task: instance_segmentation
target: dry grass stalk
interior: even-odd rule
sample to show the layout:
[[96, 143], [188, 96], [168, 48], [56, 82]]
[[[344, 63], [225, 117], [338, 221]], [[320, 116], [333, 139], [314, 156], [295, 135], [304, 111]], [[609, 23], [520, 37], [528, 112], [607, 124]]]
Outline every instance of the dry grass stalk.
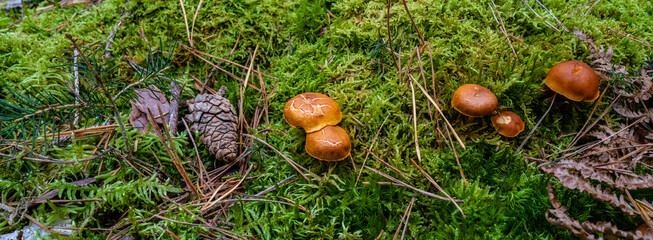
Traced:
[[192, 47], [193, 47], [193, 43], [191, 37], [189, 28], [188, 24], [187, 15], [185, 9], [184, 3], [183, 0], [180, 0], [180, 4], [181, 6], [184, 19], [184, 21], [186, 29], [188, 41], [191, 46]]

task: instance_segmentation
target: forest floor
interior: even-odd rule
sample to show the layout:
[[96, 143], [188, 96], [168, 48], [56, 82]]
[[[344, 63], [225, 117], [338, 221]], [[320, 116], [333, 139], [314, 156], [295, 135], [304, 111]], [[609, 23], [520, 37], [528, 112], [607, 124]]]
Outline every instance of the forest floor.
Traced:
[[[29, 225], [39, 225], [51, 234], [42, 238], [103, 239], [214, 239], [220, 237], [240, 239], [556, 239], [600, 237], [639, 238], [633, 230], [653, 217], [653, 139], [652, 62], [653, 50], [653, 1], [615, 0], [438, 1], [432, 0], [381, 1], [352, 0], [286, 1], [228, 0], [221, 1], [65, 0], [60, 2], [36, 1], [0, 1], [6, 14], [0, 14], [0, 234], [12, 233]], [[306, 133], [285, 123], [282, 110], [289, 99], [303, 92], [321, 92], [336, 100], [344, 116], [339, 125], [348, 132], [352, 145], [351, 156], [340, 162], [321, 162], [304, 152]], [[235, 106], [238, 122], [240, 155], [237, 161], [227, 165], [213, 159], [199, 133], [190, 131], [182, 120], [189, 112], [187, 102], [203, 91], [217, 90], [226, 85], [225, 97]], [[526, 131], [510, 139], [497, 134], [489, 117], [468, 118], [451, 108], [451, 96], [459, 86], [470, 83], [486, 87], [498, 97], [499, 111], [513, 111], [523, 119]], [[599, 72], [601, 96], [594, 102], [574, 102], [549, 90], [543, 82], [551, 66], [569, 60], [583, 61]], [[171, 125], [162, 122], [142, 133], [129, 122], [138, 90], [155, 84], [180, 118]], [[551, 112], [536, 125], [549, 107]]]

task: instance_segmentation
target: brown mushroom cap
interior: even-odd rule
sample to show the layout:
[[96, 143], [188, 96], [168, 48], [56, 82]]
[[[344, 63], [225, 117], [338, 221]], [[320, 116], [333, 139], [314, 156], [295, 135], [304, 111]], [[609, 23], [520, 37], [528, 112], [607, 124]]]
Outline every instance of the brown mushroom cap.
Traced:
[[585, 63], [571, 60], [557, 64], [550, 69], [545, 80], [545, 83], [549, 88], [573, 101], [585, 101], [590, 102], [595, 100], [599, 95], [599, 78], [592, 68]]
[[[641, 225], [636, 228], [635, 233], [636, 235], [637, 231], [643, 233], [641, 234], [645, 236], [646, 232], [649, 228], [647, 224], [645, 223]], [[653, 238], [653, 231], [651, 234], [651, 238]]]
[[525, 126], [524, 122], [522, 120], [518, 115], [513, 112], [509, 111], [504, 111], [496, 115], [491, 118], [492, 123], [497, 132], [502, 135], [508, 137], [515, 137], [524, 130]]
[[305, 149], [308, 154], [317, 159], [325, 161], [339, 161], [344, 159], [350, 154], [351, 148], [351, 142], [348, 133], [342, 128], [338, 126], [328, 126], [316, 132], [307, 134], [306, 138]]
[[334, 100], [323, 94], [317, 93], [303, 93], [291, 98], [286, 104], [284, 108], [284, 119], [292, 126], [302, 128], [308, 133], [317, 131], [329, 125], [336, 125], [342, 120], [342, 114], [337, 103]]
[[498, 105], [497, 97], [488, 89], [479, 85], [473, 84], [466, 84], [459, 87], [455, 92], [452, 98], [452, 106], [461, 113], [467, 116], [474, 117], [481, 117], [492, 113]]

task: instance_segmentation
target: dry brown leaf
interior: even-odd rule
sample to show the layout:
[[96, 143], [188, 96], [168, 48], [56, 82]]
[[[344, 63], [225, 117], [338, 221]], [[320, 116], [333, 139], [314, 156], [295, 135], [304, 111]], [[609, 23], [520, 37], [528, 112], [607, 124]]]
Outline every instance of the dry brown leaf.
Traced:
[[139, 130], [143, 134], [147, 134], [147, 126], [149, 126], [149, 122], [147, 118], [147, 113], [150, 112], [154, 115], [155, 119], [158, 124], [162, 124], [161, 114], [159, 111], [159, 105], [166, 123], [169, 121], [169, 117], [170, 105], [165, 97], [157, 87], [151, 84], [148, 88], [136, 89], [135, 92], [137, 96], [136, 100], [131, 100], [130, 102], [132, 106], [132, 111], [129, 116], [129, 120], [133, 127]]

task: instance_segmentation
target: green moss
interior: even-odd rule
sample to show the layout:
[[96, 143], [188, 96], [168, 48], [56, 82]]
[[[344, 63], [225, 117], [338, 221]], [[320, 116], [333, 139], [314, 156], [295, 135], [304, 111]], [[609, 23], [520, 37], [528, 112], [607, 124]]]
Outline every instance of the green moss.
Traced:
[[[263, 78], [270, 93], [270, 124], [260, 128], [285, 129], [286, 135], [271, 131], [265, 140], [295, 161], [324, 177], [324, 181], [306, 181], [301, 178], [268, 194], [271, 199], [288, 198], [307, 208], [309, 214], [291, 206], [261, 202], [239, 202], [229, 210], [227, 220], [235, 223], [234, 232], [266, 239], [374, 239], [383, 231], [382, 239], [391, 239], [411, 198], [417, 196], [406, 235], [420, 239], [568, 239], [572, 235], [546, 222], [544, 214], [550, 207], [545, 188], [551, 180], [513, 152], [524, 136], [508, 140], [497, 136], [487, 118], [468, 119], [449, 107], [450, 97], [458, 86], [468, 83], [481, 84], [496, 93], [501, 109], [511, 110], [522, 116], [529, 131], [548, 106], [552, 93], [544, 91], [542, 81], [551, 65], [569, 59], [584, 60], [590, 54], [587, 45], [572, 34], [553, 30], [518, 1], [496, 3], [509, 33], [524, 41], [512, 41], [518, 57], [514, 57], [505, 37], [494, 20], [487, 1], [408, 1], [408, 7], [423, 37], [432, 46], [435, 83], [431, 82], [429, 57], [423, 57], [429, 93], [433, 84], [445, 114], [467, 145], [467, 149], [455, 148], [469, 184], [462, 182], [452, 149], [438, 139], [423, 95], [417, 92], [417, 119], [422, 158], [421, 165], [451, 196], [465, 201], [461, 206], [468, 218], [463, 218], [452, 203], [426, 197], [400, 187], [374, 184], [388, 179], [364, 170], [360, 181], [372, 183], [354, 185], [359, 168], [380, 124], [388, 117], [373, 152], [402, 171], [418, 178], [423, 178], [409, 161], [417, 158], [414, 145], [411, 92], [409, 87], [398, 80], [398, 74], [388, 52], [373, 52], [374, 45], [387, 38], [385, 1], [204, 1], [195, 25], [194, 45], [197, 49], [218, 56], [226, 56], [240, 35], [238, 46], [229, 59], [244, 64], [257, 44], [256, 66], [277, 78]], [[84, 163], [59, 166], [16, 160], [0, 170], [3, 200], [25, 197], [26, 190], [63, 188], [64, 199], [85, 198], [107, 193], [107, 201], [100, 204], [39, 205], [32, 214], [49, 222], [65, 216], [82, 224], [87, 216], [94, 216], [87, 226], [102, 227], [113, 225], [126, 209], [134, 209], [125, 216], [133, 225], [130, 234], [146, 237], [170, 238], [160, 224], [182, 237], [195, 238], [201, 229], [163, 221], [137, 222], [154, 214], [161, 199], [135, 185], [143, 184], [168, 192], [176, 192], [185, 183], [176, 177], [168, 182], [140, 178], [128, 165], [114, 157], [108, 157], [103, 164], [104, 187], [75, 187], [53, 179], [74, 181], [98, 170], [101, 162], [91, 162], [86, 173]], [[31, 87], [43, 89], [53, 94], [68, 91], [65, 82], [72, 78], [53, 66], [61, 64], [62, 50], [70, 45], [62, 34], [69, 33], [87, 44], [104, 41], [120, 18], [127, 0], [108, 0], [96, 6], [77, 6], [49, 11], [34, 17], [28, 17], [14, 28], [0, 31], [0, 82], [23, 93]], [[653, 2], [631, 0], [601, 1], [584, 17], [585, 8], [572, 15], [566, 15], [586, 2], [549, 0], [543, 2], [569, 29], [577, 28], [592, 35], [596, 43], [614, 47], [614, 60], [623, 62], [630, 72], [637, 72], [645, 60], [650, 60], [652, 49], [606, 30], [611, 27], [653, 43]], [[352, 157], [357, 169], [353, 169], [349, 159], [335, 164], [320, 162], [304, 153], [304, 132], [283, 124], [282, 109], [286, 100], [300, 92], [326, 92], [339, 103], [345, 117], [340, 125], [349, 132], [353, 144]], [[131, 13], [112, 41], [112, 56], [144, 61], [150, 45], [173, 39], [189, 46], [179, 1], [131, 1], [126, 7]], [[544, 121], [531, 140], [532, 144], [552, 152], [565, 147], [571, 139], [558, 136], [579, 130], [593, 106], [589, 103], [574, 103], [558, 98], [554, 111]], [[256, 168], [251, 174], [259, 177], [245, 183], [245, 194], [255, 194], [297, 172], [281, 158], [261, 145], [250, 161]], [[638, 221], [587, 196], [569, 191], [561, 191], [560, 197], [577, 219], [596, 221], [615, 220], [625, 229], [633, 228]], [[401, 62], [405, 66], [414, 47], [421, 43], [401, 2], [394, 2], [390, 10], [393, 50], [402, 54]], [[184, 99], [195, 94], [188, 73], [204, 80], [212, 67], [178, 47], [172, 72], [186, 83]], [[178, 176], [155, 135], [142, 136], [131, 130], [130, 139], [140, 138], [140, 146], [135, 156], [157, 166], [148, 148], [153, 149], [169, 175]], [[50, 152], [55, 157], [70, 159], [87, 157], [99, 140], [97, 136]], [[239, 82], [218, 70], [210, 83], [211, 87], [229, 86], [228, 99], [237, 104]], [[250, 117], [257, 106], [259, 94], [250, 88], [246, 91], [243, 110]], [[184, 157], [195, 157], [185, 133], [175, 139], [175, 147]], [[169, 210], [162, 215], [179, 221], [193, 222], [193, 218], [182, 211]], [[21, 185], [15, 183], [28, 168], [35, 169], [30, 180]], [[199, 0], [185, 1], [189, 23]], [[127, 83], [135, 76], [126, 66], [117, 72]], [[392, 172], [371, 157], [366, 164], [387, 173]], [[239, 76], [244, 74], [242, 68], [223, 63], [225, 69]], [[99, 232], [83, 231], [78, 238], [100, 238]], [[120, 105], [125, 121], [130, 105], [123, 100]], [[421, 189], [438, 192], [425, 181], [416, 185]], [[0, 231], [7, 232], [21, 226], [8, 226], [2, 220]], [[540, 8], [530, 4], [551, 23], [556, 22]], [[11, 19], [1, 16], [0, 28], [11, 24]], [[26, 17], [35, 14], [35, 8], [26, 8]], [[61, 31], [47, 31], [67, 22]], [[115, 145], [124, 146], [123, 138], [116, 138]], [[105, 173], [119, 168], [118, 174], [110, 176]], [[607, 97], [599, 107], [604, 108], [611, 99]], [[205, 151], [201, 151], [202, 159], [210, 159]], [[327, 10], [335, 16], [327, 20]], [[360, 127], [353, 117], [365, 124]], [[618, 119], [608, 113], [607, 119]]]

